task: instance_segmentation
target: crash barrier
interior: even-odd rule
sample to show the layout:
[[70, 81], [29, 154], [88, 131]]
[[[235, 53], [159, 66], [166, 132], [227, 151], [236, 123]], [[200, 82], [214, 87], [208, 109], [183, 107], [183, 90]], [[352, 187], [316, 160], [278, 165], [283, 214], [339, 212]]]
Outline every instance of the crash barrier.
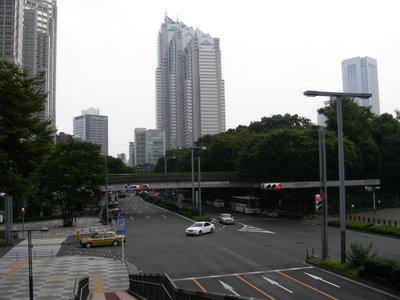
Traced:
[[[387, 225], [395, 227], [400, 227], [400, 223], [398, 220], [394, 220], [379, 218], [367, 216], [353, 215], [346, 215], [346, 220], [359, 221], [359, 222], [372, 223], [378, 225]], [[333, 218], [339, 218], [339, 216], [330, 216]]]
[[73, 294], [73, 298], [69, 299], [76, 300], [85, 300], [89, 298], [90, 291], [89, 290], [89, 277], [81, 277], [83, 278], [78, 278], [75, 280], [75, 284]]
[[135, 296], [150, 300], [226, 300], [248, 300], [251, 298], [213, 293], [182, 289], [178, 289], [170, 279], [167, 274], [148, 274], [138, 273], [138, 274], [129, 274], [129, 288], [128, 292]]

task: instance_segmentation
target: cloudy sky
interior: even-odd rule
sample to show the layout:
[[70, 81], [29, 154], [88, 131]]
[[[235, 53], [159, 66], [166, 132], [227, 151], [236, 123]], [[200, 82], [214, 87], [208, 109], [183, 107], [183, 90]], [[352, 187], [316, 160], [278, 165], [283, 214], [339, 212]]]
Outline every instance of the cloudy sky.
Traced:
[[308, 98], [303, 96], [304, 90], [342, 91], [341, 60], [358, 56], [367, 56], [377, 59], [378, 67], [381, 113], [387, 112], [393, 114], [395, 109], [400, 107], [400, 0], [249, 0], [245, 1], [229, 0], [151, 0], [145, 1], [123, 0], [58, 0], [57, 71], [57, 127], [60, 132], [73, 133], [73, 117], [80, 115], [82, 110], [91, 107], [100, 108], [100, 114], [109, 117], [109, 154], [115, 156], [119, 153], [128, 153], [129, 142], [133, 140], [134, 129], [140, 127], [155, 129], [155, 73], [157, 54], [157, 34], [166, 13], [171, 17], [220, 39], [222, 58], [222, 70], [225, 83], [227, 128], [233, 128], [277, 114], [297, 114], [316, 122], [316, 111], [323, 104], [324, 98]]

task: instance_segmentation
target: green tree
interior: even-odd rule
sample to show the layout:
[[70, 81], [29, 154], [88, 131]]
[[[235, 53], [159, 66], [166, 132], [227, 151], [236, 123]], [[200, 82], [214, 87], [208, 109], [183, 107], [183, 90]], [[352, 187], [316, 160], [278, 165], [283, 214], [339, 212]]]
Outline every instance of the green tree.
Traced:
[[379, 166], [376, 171], [381, 180], [382, 192], [388, 194], [395, 194], [395, 198], [398, 203], [399, 199], [399, 194], [400, 190], [399, 186], [400, 178], [400, 174], [398, 170], [400, 169], [400, 122], [390, 114], [383, 114], [373, 120], [372, 125], [374, 138], [380, 150], [379, 161]]
[[104, 183], [105, 175], [105, 166], [103, 157], [100, 154], [100, 147], [92, 143], [70, 140], [68, 142], [57, 144], [55, 151], [53, 151], [42, 170], [40, 179], [42, 195], [44, 199], [48, 199], [54, 203], [61, 209], [63, 220], [63, 226], [71, 226], [73, 223], [73, 218], [74, 212], [80, 212], [88, 201], [99, 196], [100, 190], [100, 185]]
[[307, 119], [308, 118], [301, 117], [296, 114], [294, 115], [287, 114], [283, 115], [274, 115], [271, 117], [264, 117], [258, 122], [251, 122], [248, 128], [250, 132], [258, 133], [278, 129], [305, 129], [314, 127], [315, 125], [312, 124], [311, 120]]
[[123, 161], [119, 158], [116, 158], [111, 156], [107, 156], [107, 172], [110, 174], [116, 174], [129, 173], [133, 173], [133, 168], [126, 166]]
[[[351, 99], [342, 99], [343, 125], [343, 136], [353, 143], [354, 143], [356, 154], [351, 160], [345, 158], [347, 163], [352, 162], [351, 166], [346, 164], [346, 178], [350, 179], [373, 178], [376, 174], [376, 170], [378, 169], [379, 155], [379, 148], [374, 139], [372, 132], [372, 123], [376, 116], [374, 115], [369, 107], [364, 107], [360, 106]], [[337, 132], [337, 116], [336, 103], [335, 101], [331, 101], [329, 106], [323, 108], [318, 111], [327, 117], [327, 129]]]
[[43, 121], [40, 117], [43, 110], [46, 97], [38, 88], [43, 81], [43, 77], [39, 76], [34, 78], [29, 77], [28, 73], [16, 65], [5, 61], [0, 61], [0, 170], [0, 191], [13, 195], [15, 199], [20, 199], [25, 195], [31, 193], [33, 189], [32, 178], [40, 167], [49, 152], [54, 145], [51, 127], [49, 121]]

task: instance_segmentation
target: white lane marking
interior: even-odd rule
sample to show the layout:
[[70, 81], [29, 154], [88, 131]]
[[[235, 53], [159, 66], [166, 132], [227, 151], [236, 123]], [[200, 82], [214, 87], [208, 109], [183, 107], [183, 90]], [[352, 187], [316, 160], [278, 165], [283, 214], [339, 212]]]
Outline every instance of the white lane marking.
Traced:
[[302, 272], [305, 274], [313, 278], [313, 279], [321, 281], [331, 285], [335, 287], [340, 288], [340, 286], [335, 284], [323, 279], [323, 278], [317, 276], [312, 274], [306, 273], [308, 272]]
[[161, 215], [162, 217], [167, 218], [167, 216], [163, 215]]
[[228, 290], [232, 293], [237, 296], [239, 296], [241, 295], [237, 293], [234, 289], [234, 288], [225, 283], [220, 280], [219, 281], [223, 287], [227, 290]]
[[131, 220], [133, 221], [134, 220], [132, 216], [130, 216]]
[[292, 293], [294, 292], [285, 287], [281, 285], [277, 282], [266, 277], [262, 276], [261, 277], [263, 278], [270, 283], [270, 284], [275, 285], [290, 293]]
[[149, 216], [145, 216], [149, 219], [151, 219], [151, 217]]
[[312, 266], [309, 266], [305, 267], [297, 267], [284, 269], [270, 270], [259, 271], [247, 272], [239, 273], [225, 274], [206, 276], [194, 277], [175, 279], [170, 279], [173, 281], [183, 281], [187, 280], [200, 279], [215, 278], [226, 277], [236, 275], [250, 275], [266, 273], [272, 273], [289, 271], [293, 271], [309, 269], [314, 269], [314, 267]]

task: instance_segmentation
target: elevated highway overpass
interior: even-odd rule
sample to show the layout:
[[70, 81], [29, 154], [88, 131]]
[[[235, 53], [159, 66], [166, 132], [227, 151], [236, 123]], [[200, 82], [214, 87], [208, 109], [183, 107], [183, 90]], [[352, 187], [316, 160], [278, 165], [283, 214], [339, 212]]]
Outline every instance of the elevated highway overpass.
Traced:
[[[149, 184], [151, 189], [176, 188], [192, 188], [192, 173], [184, 173], [182, 174], [145, 174], [123, 175], [109, 175], [107, 179], [108, 183], [108, 190], [117, 190], [125, 187], [125, 185], [140, 185], [142, 188], [144, 184]], [[237, 174], [212, 174], [202, 173], [201, 175], [200, 182], [201, 188], [260, 188], [260, 183], [244, 180]], [[195, 172], [194, 182], [194, 186], [198, 188], [198, 174]]]

